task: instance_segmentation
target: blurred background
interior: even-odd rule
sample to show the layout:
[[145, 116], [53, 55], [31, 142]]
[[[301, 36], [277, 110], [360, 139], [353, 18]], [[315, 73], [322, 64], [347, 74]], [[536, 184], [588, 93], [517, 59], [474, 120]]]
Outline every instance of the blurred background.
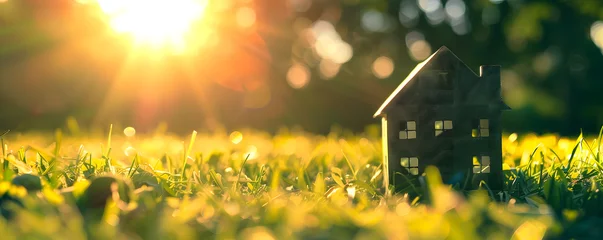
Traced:
[[554, 132], [563, 135], [578, 135], [581, 129], [587, 133], [598, 133], [603, 121], [603, 2], [594, 0], [543, 1], [531, 0], [173, 0], [0, 0], [0, 130], [50, 130], [65, 126], [68, 117], [76, 118], [82, 128], [106, 128], [110, 122], [133, 126], [139, 131], [150, 131], [164, 123], [174, 133], [188, 133], [192, 130], [252, 128], [274, 131], [283, 126], [299, 126], [314, 133], [326, 133], [334, 126], [362, 132], [367, 125], [379, 123], [372, 115], [384, 100], [417, 64], [444, 44], [477, 73], [480, 65], [502, 65], [503, 97], [513, 111], [504, 114], [504, 130], [510, 132]]

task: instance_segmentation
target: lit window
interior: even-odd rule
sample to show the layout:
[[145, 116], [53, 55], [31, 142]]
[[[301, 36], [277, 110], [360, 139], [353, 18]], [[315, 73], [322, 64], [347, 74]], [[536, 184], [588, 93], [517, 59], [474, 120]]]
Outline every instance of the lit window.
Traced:
[[417, 135], [416, 128], [417, 130], [416, 122], [414, 121], [401, 121], [400, 124], [399, 139], [415, 139]]
[[435, 121], [434, 124], [435, 132], [435, 136], [440, 136], [443, 132], [454, 129], [453, 128], [453, 124], [451, 120], [443, 120], [441, 121]]
[[419, 173], [419, 161], [417, 157], [402, 157], [400, 162], [402, 167], [406, 169], [407, 171], [408, 172], [413, 175], [418, 175]]
[[488, 156], [474, 156], [473, 159], [473, 173], [490, 173], [490, 157]]
[[473, 122], [472, 131], [472, 137], [476, 137], [474, 138], [481, 137], [489, 137], [489, 120], [487, 119], [480, 119]]

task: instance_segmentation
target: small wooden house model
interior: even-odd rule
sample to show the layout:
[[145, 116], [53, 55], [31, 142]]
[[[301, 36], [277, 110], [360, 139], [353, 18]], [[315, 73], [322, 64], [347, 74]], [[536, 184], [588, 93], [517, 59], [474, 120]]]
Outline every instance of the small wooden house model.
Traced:
[[500, 66], [480, 66], [480, 75], [476, 74], [446, 47], [442, 47], [423, 62], [419, 63], [386, 100], [373, 116], [382, 118], [383, 160], [386, 186], [402, 184], [415, 175], [421, 175], [427, 166], [432, 165], [438, 168], [444, 182], [457, 183], [468, 188], [475, 189], [482, 180], [486, 182], [489, 188], [501, 190], [503, 178], [502, 167], [501, 115], [502, 110], [510, 109], [501, 99]]

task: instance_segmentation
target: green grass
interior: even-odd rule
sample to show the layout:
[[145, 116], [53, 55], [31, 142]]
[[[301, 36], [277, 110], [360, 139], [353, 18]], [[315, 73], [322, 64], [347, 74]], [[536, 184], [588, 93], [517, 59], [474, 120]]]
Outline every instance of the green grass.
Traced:
[[326, 136], [319, 136], [285, 130], [274, 136], [251, 130], [242, 131], [242, 137], [224, 132], [208, 134], [195, 132], [184, 138], [161, 133], [128, 137], [115, 129], [103, 135], [87, 134], [72, 130], [64, 134], [9, 133], [3, 136], [0, 163], [0, 231], [3, 239], [200, 239], [212, 238], [229, 239], [479, 239], [601, 238], [603, 234], [598, 228], [603, 221], [602, 170], [601, 137], [570, 139], [553, 136], [518, 135], [504, 136], [503, 150], [507, 179], [504, 193], [495, 193], [484, 189], [471, 192], [461, 192], [441, 183], [437, 169], [429, 168], [424, 176], [430, 185], [415, 185], [410, 193], [385, 193], [382, 182], [380, 139], [371, 131], [362, 135], [334, 132]]

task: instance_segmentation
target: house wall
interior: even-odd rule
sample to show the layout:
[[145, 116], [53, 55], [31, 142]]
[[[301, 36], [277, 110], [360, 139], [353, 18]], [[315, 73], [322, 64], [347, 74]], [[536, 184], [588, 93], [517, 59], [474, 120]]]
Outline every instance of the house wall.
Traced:
[[[457, 105], [435, 106], [424, 105], [406, 106], [397, 105], [388, 114], [386, 134], [388, 142], [387, 147], [389, 181], [397, 183], [401, 181], [408, 181], [404, 178], [396, 175], [395, 172], [406, 173], [405, 169], [400, 164], [400, 157], [419, 157], [419, 172], [423, 173], [427, 165], [434, 165], [439, 168], [443, 178], [451, 183], [458, 182], [464, 182], [465, 178], [470, 176], [472, 185], [477, 186], [480, 180], [485, 180], [499, 187], [496, 179], [500, 176], [502, 160], [501, 145], [500, 112], [487, 106], [467, 106]], [[472, 174], [473, 156], [483, 156], [490, 156], [490, 174]], [[489, 137], [477, 138], [472, 136], [472, 120], [489, 119]], [[399, 139], [400, 121], [416, 121], [416, 139]], [[446, 131], [439, 136], [435, 136], [435, 129], [434, 122], [440, 120], [452, 120], [454, 129]]]

